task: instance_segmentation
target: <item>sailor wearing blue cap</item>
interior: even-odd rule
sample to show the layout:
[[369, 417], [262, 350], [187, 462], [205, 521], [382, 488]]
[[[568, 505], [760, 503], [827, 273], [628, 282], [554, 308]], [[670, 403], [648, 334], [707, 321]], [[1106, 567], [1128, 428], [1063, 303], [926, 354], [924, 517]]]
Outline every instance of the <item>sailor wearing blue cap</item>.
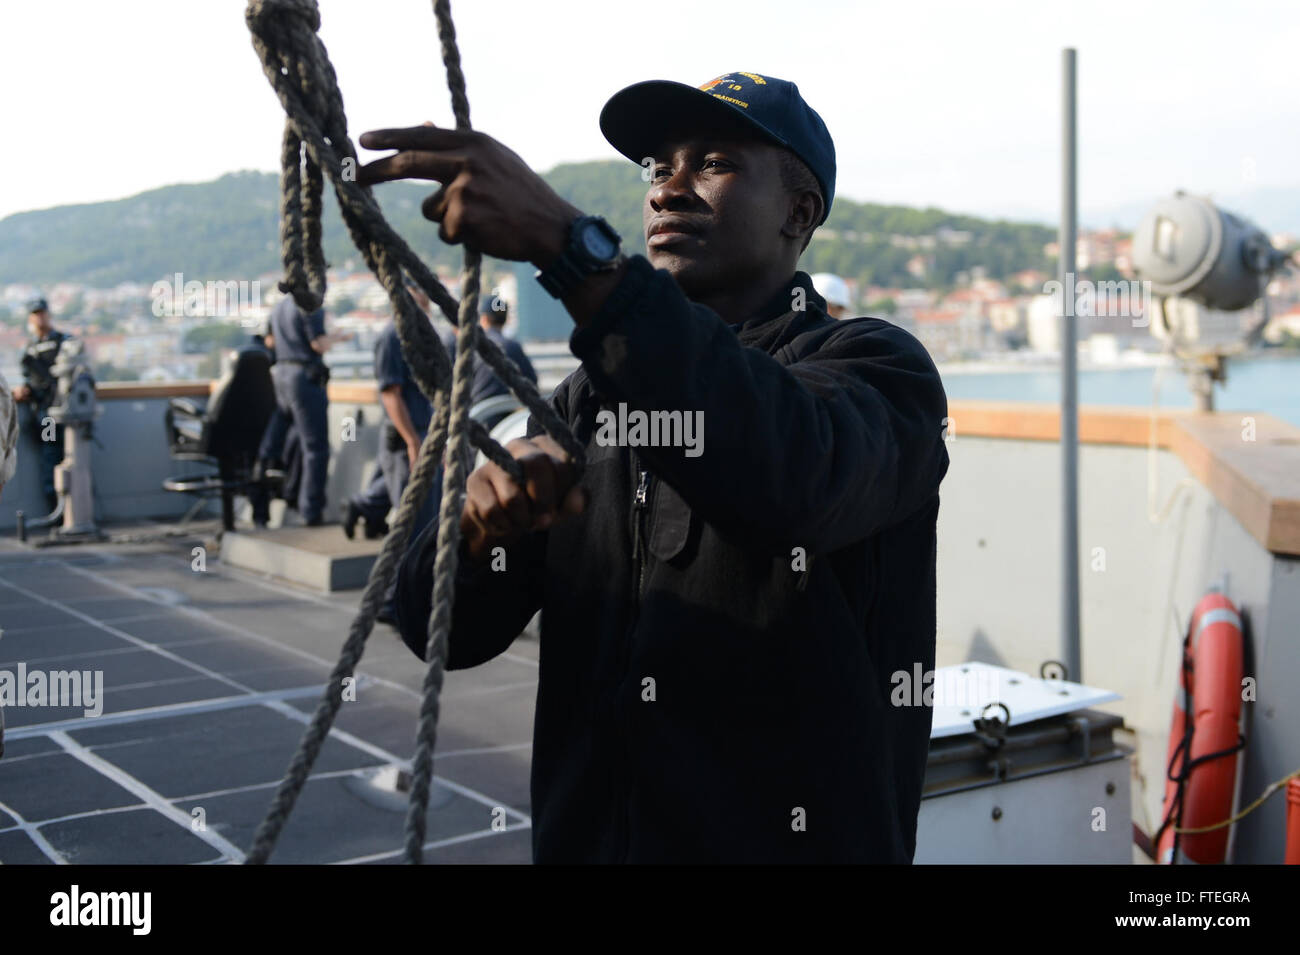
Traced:
[[[540, 862], [904, 862], [912, 860], [931, 721], [930, 707], [891, 705], [895, 674], [933, 671], [936, 628], [935, 550], [939, 484], [949, 464], [942, 435], [947, 403], [938, 373], [919, 341], [876, 317], [835, 320], [797, 260], [832, 208], [837, 160], [828, 127], [789, 80], [745, 71], [723, 74], [698, 87], [666, 81], [639, 83], [614, 94], [599, 117], [606, 139], [650, 177], [642, 209], [647, 255], [624, 255], [614, 229], [563, 200], [515, 154], [486, 134], [424, 126], [365, 134], [363, 147], [400, 150], [362, 168], [365, 183], [417, 176], [445, 184], [423, 206], [444, 237], [497, 257], [533, 262], [541, 286], [563, 302], [575, 325], [569, 346], [582, 365], [555, 390], [550, 403], [584, 445], [583, 474], [537, 425], [507, 447], [525, 474], [521, 485], [492, 463], [470, 475], [461, 522], [464, 540], [446, 661], [449, 670], [476, 666], [502, 653], [540, 608], [542, 645], [532, 758], [533, 859]], [[398, 630], [416, 655], [425, 653], [435, 538], [431, 528], [407, 552], [396, 593]]]

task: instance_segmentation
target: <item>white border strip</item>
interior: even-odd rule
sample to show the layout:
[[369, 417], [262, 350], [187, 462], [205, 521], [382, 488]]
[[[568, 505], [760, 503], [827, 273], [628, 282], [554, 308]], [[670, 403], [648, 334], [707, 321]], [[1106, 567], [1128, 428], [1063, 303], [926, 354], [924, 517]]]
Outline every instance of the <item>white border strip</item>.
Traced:
[[39, 824], [26, 821], [22, 816], [4, 803], [0, 801], [0, 809], [15, 819], [17, 825], [5, 828], [4, 832], [23, 831], [28, 837], [54, 864], [61, 865], [69, 864], [67, 859], [60, 854], [48, 841], [39, 830]]
[[[450, 845], [531, 829], [531, 824], [509, 827], [503, 830], [492, 830], [478, 831], [427, 843], [421, 849], [427, 851]], [[405, 848], [397, 850], [342, 860], [329, 864], [336, 865], [352, 865], [369, 863], [399, 856], [405, 853]]]
[[197, 831], [192, 828], [192, 816], [175, 806], [159, 793], [117, 766], [106, 761], [75, 741], [63, 731], [50, 732], [48, 736], [69, 754], [142, 800], [147, 806], [220, 852], [228, 861], [242, 863], [246, 857], [243, 851], [220, 835], [205, 828]]

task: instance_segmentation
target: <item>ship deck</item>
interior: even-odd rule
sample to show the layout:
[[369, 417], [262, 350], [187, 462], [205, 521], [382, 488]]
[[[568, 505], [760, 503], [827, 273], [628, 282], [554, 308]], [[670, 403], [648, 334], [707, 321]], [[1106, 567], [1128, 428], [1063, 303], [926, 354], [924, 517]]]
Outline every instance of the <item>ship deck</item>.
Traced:
[[[0, 760], [0, 861], [7, 863], [239, 863], [313, 712], [342, 643], [360, 591], [321, 596], [207, 560], [205, 571], [195, 571], [191, 548], [199, 541], [176, 541], [27, 549], [9, 541], [0, 546], [0, 671], [86, 671], [103, 673], [102, 713], [88, 716], [84, 707], [5, 706], [5, 754]], [[482, 667], [446, 675], [424, 859], [431, 863], [527, 863], [532, 860], [528, 784], [537, 671], [537, 642], [521, 637], [508, 652]], [[359, 669], [355, 701], [345, 702], [271, 861], [282, 863], [400, 863], [406, 805], [404, 797], [371, 781], [381, 768], [410, 761], [424, 669], [389, 626], [377, 625]]]

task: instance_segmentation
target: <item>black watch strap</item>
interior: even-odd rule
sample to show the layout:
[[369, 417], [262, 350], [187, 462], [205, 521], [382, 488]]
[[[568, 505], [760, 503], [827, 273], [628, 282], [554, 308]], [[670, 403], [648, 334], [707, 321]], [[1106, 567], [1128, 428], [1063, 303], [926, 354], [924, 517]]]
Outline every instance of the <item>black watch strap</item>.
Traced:
[[[615, 268], [621, 258], [621, 238], [603, 218], [596, 216], [580, 216], [569, 225], [565, 248], [557, 260], [544, 270], [539, 270], [535, 276], [540, 285], [553, 297], [561, 300], [589, 275]], [[613, 252], [609, 257], [595, 257], [582, 242], [582, 232], [588, 229], [596, 229], [603, 233]]]
[[546, 269], [536, 272], [536, 279], [545, 291], [557, 299], [561, 299], [584, 279], [587, 273], [583, 270], [570, 254], [566, 245], [566, 251]]

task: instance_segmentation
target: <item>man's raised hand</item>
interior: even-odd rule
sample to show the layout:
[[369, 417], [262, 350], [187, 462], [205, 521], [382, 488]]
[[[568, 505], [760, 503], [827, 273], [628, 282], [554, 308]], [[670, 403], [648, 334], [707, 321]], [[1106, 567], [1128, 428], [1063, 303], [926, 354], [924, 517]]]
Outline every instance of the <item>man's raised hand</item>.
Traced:
[[395, 149], [396, 153], [364, 165], [359, 169], [358, 182], [368, 185], [399, 179], [425, 179], [440, 182], [443, 187], [426, 199], [421, 209], [426, 218], [440, 223], [439, 234], [445, 243], [464, 243], [486, 255], [517, 261], [529, 261], [543, 269], [563, 252], [568, 224], [581, 212], [556, 194], [518, 155], [494, 139], [478, 131], [443, 129], [428, 123], [421, 126], [370, 131], [361, 135], [360, 144], [369, 150]]

